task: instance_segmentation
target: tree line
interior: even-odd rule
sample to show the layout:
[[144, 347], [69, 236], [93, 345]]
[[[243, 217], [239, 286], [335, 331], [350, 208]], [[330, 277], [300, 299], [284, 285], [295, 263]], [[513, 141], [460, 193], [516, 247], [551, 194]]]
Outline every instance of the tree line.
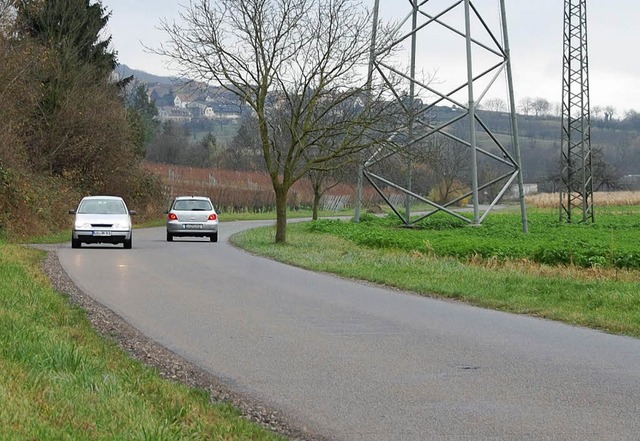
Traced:
[[123, 92], [127, 80], [118, 80], [113, 77], [118, 55], [110, 48], [110, 37], [103, 35], [110, 15], [100, 3], [87, 0], [0, 0], [0, 89], [0, 183], [0, 223], [7, 232], [24, 230], [29, 223], [37, 224], [43, 229], [65, 226], [69, 219], [59, 217], [62, 207], [70, 207], [80, 195], [101, 193], [121, 195], [141, 209], [154, 201], [160, 193], [160, 187], [156, 179], [141, 168], [146, 128], [142, 115], [126, 105]]
[[[609, 105], [604, 106], [600, 105], [596, 105], [590, 108], [590, 114], [592, 123], [601, 127], [633, 129], [640, 130], [640, 114], [635, 110], [626, 110], [623, 114], [619, 114], [615, 106]], [[516, 112], [523, 116], [546, 117], [553, 116], [558, 117], [562, 117], [562, 107], [560, 103], [550, 101], [545, 98], [537, 97], [523, 97], [517, 104]], [[479, 105], [479, 109], [495, 112], [508, 112], [508, 106], [505, 100], [501, 98], [488, 98]]]

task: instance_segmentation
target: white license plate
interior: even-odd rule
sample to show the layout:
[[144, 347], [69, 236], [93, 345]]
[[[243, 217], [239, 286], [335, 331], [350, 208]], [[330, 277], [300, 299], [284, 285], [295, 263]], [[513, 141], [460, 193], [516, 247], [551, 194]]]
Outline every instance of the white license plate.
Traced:
[[186, 229], [200, 229], [202, 228], [202, 224], [185, 224], [184, 227]]
[[111, 232], [109, 231], [94, 231], [93, 234], [93, 236], [111, 236]]

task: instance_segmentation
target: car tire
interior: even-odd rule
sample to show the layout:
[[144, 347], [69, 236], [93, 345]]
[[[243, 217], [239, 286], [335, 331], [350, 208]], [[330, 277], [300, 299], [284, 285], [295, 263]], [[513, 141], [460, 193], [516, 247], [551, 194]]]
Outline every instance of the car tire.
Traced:
[[218, 234], [217, 232], [210, 235], [210, 241], [213, 242], [217, 242], [218, 240]]
[[132, 247], [132, 238], [131, 238], [127, 240], [126, 238], [124, 242], [123, 243], [124, 249], [131, 249]]
[[173, 241], [173, 235], [171, 233], [167, 232], [166, 235], [166, 241], [171, 242]]
[[81, 241], [78, 239], [76, 239], [72, 238], [71, 244], [72, 248], [76, 249], [81, 247]]

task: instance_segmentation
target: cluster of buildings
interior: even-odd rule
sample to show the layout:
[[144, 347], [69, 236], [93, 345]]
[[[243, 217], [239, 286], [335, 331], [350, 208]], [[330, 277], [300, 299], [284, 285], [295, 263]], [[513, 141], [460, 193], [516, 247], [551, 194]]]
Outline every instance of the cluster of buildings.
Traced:
[[171, 121], [184, 123], [196, 120], [217, 120], [230, 121], [239, 120], [245, 110], [239, 97], [233, 93], [220, 88], [212, 87], [177, 87], [161, 83], [147, 84], [150, 101], [155, 102], [158, 109], [158, 117], [161, 122]]

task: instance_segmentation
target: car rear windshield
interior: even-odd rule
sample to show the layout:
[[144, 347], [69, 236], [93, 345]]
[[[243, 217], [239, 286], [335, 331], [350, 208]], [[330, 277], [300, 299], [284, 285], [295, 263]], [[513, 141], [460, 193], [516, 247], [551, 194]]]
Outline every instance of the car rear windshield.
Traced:
[[210, 202], [206, 200], [176, 200], [172, 209], [180, 211], [212, 211], [212, 206]]
[[122, 201], [105, 199], [94, 199], [82, 201], [77, 211], [78, 214], [126, 214], [127, 212], [125, 205]]

